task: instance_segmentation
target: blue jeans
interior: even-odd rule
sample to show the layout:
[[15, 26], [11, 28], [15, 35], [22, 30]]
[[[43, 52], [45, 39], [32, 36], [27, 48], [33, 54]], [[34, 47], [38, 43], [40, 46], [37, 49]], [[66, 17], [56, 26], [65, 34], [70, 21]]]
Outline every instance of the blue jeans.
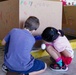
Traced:
[[25, 74], [29, 74], [31, 72], [39, 71], [44, 69], [45, 67], [45, 63], [43, 61], [36, 59], [35, 59], [34, 63], [32, 67], [33, 68], [28, 69], [30, 70], [24, 71], [18, 71], [12, 70], [8, 68], [10, 70], [8, 71], [15, 72]]

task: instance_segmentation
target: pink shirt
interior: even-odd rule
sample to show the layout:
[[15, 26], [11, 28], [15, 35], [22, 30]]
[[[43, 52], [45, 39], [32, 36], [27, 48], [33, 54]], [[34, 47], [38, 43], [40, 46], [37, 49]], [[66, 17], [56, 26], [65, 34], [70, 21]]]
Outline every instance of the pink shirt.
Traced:
[[[71, 46], [69, 41], [68, 40], [65, 36], [61, 37], [63, 36], [59, 36], [56, 40], [53, 41], [55, 42], [50, 43], [52, 47], [53, 46], [58, 52], [61, 52], [65, 50], [66, 50], [71, 53], [71, 57], [73, 58], [74, 56], [74, 52]], [[47, 46], [47, 45], [46, 44], [46, 46]]]

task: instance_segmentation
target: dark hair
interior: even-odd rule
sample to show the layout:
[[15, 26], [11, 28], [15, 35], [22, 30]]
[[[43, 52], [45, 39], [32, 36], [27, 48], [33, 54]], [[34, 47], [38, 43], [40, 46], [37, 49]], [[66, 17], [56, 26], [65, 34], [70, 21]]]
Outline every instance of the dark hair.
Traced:
[[25, 28], [31, 30], [29, 31], [36, 30], [37, 30], [37, 27], [38, 29], [40, 22], [39, 24], [39, 19], [37, 17], [31, 16], [25, 21], [24, 29]]
[[64, 32], [61, 30], [57, 30], [56, 28], [52, 27], [48, 27], [46, 28], [45, 28], [41, 35], [43, 40], [47, 41], [48, 42], [53, 42], [56, 38], [57, 40], [57, 38], [59, 35], [64, 36]]

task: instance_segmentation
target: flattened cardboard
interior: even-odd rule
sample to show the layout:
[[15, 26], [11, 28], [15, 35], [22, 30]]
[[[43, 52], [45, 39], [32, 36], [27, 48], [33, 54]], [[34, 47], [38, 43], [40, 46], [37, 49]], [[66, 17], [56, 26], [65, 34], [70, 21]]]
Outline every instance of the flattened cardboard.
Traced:
[[20, 27], [20, 28], [24, 26], [21, 26], [24, 22], [29, 16], [35, 16], [39, 18], [40, 22], [40, 26], [34, 35], [36, 35], [41, 34], [45, 27], [46, 28], [48, 26], [52, 26], [57, 28], [58, 29], [62, 29], [62, 3], [57, 1], [46, 1], [38, 0], [40, 1], [36, 0], [6, 0], [8, 1], [4, 1], [0, 2], [0, 39], [3, 39], [6, 34], [13, 28]]
[[65, 34], [73, 36], [76, 36], [76, 6], [64, 6], [63, 17], [63, 24], [62, 28]]
[[30, 0], [32, 1], [26, 0], [27, 1], [20, 0], [19, 8], [20, 6], [19, 10], [20, 14], [19, 15], [20, 21], [19, 22], [22, 23], [21, 21], [25, 21], [29, 16], [35, 16], [39, 18], [40, 22], [40, 26], [36, 32], [35, 36], [37, 34], [41, 34], [44, 29], [49, 26], [50, 26], [54, 27], [58, 29], [62, 29], [62, 2], [56, 1], [41, 1], [43, 0], [39, 1], [35, 0], [37, 1]]
[[9, 1], [1, 1], [0, 4], [0, 40], [4, 38], [4, 37], [11, 29], [15, 27], [19, 27], [19, 9], [18, 5], [19, 7], [18, 0], [11, 0]]

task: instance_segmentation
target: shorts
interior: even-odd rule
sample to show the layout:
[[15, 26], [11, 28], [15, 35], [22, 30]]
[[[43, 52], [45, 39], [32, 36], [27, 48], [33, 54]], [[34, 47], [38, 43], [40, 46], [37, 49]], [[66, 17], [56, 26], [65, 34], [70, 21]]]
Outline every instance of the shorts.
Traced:
[[72, 58], [70, 57], [66, 57], [62, 55], [61, 54], [62, 61], [67, 65], [68, 65], [72, 62]]
[[12, 72], [16, 72], [26, 74], [31, 73], [29, 72], [34, 72], [42, 70], [45, 68], [45, 63], [42, 61], [36, 59], [35, 58], [33, 67], [26, 71], [16, 71], [8, 69]]

